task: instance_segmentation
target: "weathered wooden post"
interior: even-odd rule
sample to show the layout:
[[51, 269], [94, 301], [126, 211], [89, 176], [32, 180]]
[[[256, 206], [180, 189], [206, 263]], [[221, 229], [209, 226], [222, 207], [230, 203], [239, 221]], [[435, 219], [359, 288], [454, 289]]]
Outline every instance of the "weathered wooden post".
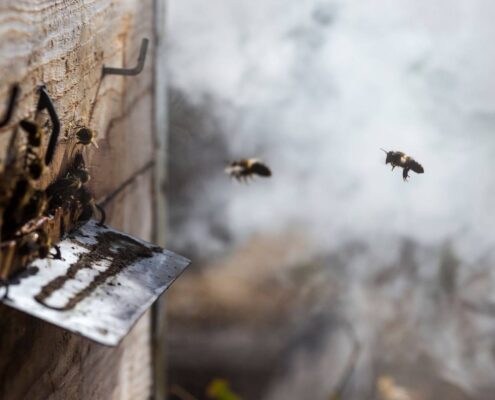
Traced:
[[[88, 185], [96, 200], [111, 199], [106, 206], [107, 224], [143, 239], [163, 245], [164, 231], [164, 143], [166, 124], [166, 112], [164, 80], [158, 74], [158, 61], [163, 59], [163, 28], [164, 0], [4, 0], [0, 6], [0, 107], [2, 112], [12, 84], [19, 83], [20, 93], [11, 121], [0, 130], [0, 164], [8, 158], [9, 144], [20, 118], [33, 118], [40, 84], [45, 86], [55, 105], [61, 124], [61, 131], [53, 161], [36, 184], [43, 186], [54, 180], [67, 165], [75, 145], [74, 132], [77, 126], [88, 126], [95, 131], [98, 148], [86, 145], [83, 151], [91, 177]], [[105, 347], [0, 304], [0, 400], [35, 399], [149, 399], [153, 392], [153, 365], [162, 365], [160, 352], [153, 364], [152, 347], [152, 325], [161, 327], [163, 321], [153, 325], [149, 310], [117, 348]], [[148, 58], [140, 74], [132, 77], [109, 75], [102, 80], [102, 66], [120, 67], [136, 65], [143, 37], [149, 39]], [[155, 392], [163, 395], [163, 390], [157, 387]], [[159, 344], [160, 332], [154, 341]]]

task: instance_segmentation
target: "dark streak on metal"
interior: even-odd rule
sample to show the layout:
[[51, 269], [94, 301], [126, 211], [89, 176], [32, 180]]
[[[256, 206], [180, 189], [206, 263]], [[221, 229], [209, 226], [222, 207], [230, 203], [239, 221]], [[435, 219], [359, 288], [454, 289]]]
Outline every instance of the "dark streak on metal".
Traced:
[[8, 300], [10, 299], [8, 295], [9, 293], [9, 286], [14, 285], [20, 284], [22, 279], [30, 276], [35, 275], [39, 272], [39, 267], [29, 267], [25, 269], [17, 272], [11, 278], [7, 279], [0, 279], [0, 286], [5, 288], [4, 294], [0, 298], [2, 300]]
[[[44, 306], [48, 308], [60, 311], [66, 311], [71, 309], [100, 286], [106, 282], [108, 278], [116, 275], [139, 259], [152, 257], [154, 252], [158, 252], [162, 250], [157, 247], [150, 248], [127, 236], [115, 232], [107, 231], [96, 236], [97, 243], [90, 245], [84, 245], [88, 248], [89, 252], [80, 255], [78, 261], [70, 266], [65, 276], [61, 276], [54, 279], [44, 286], [39, 293], [35, 296], [35, 300]], [[67, 281], [74, 279], [79, 271], [86, 268], [93, 269], [93, 265], [104, 260], [110, 261], [110, 265], [102, 272], [95, 276], [91, 282], [83, 289], [70, 298], [64, 306], [58, 307], [51, 306], [46, 303], [46, 299], [50, 297], [53, 293], [62, 288]]]
[[114, 200], [117, 195], [119, 194], [135, 181], [139, 176], [145, 173], [154, 166], [154, 160], [151, 160], [127, 179], [123, 182], [113, 191], [102, 200], [98, 204], [99, 207], [103, 208], [107, 206], [110, 202]]

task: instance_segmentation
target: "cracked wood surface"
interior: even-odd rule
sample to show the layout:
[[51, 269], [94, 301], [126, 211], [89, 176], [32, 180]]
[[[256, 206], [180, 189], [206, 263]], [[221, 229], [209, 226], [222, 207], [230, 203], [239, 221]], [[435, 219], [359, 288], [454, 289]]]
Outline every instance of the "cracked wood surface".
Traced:
[[[153, 67], [154, 53], [153, 14], [155, 5], [153, 0], [3, 0], [0, 5], [0, 114], [4, 110], [11, 83], [20, 83], [21, 92], [11, 122], [0, 130], [0, 171], [4, 166], [8, 144], [20, 119], [33, 118], [38, 98], [36, 90], [43, 83], [55, 104], [62, 125], [61, 134], [53, 163], [43, 174], [37, 186], [44, 187], [58, 175], [73, 154], [75, 127], [85, 125], [96, 131], [99, 150], [91, 146], [82, 149], [92, 177], [88, 185], [96, 199], [104, 198], [154, 158], [153, 113]], [[101, 346], [14, 310], [0, 305], [0, 399], [147, 399], [151, 391], [150, 312], [145, 315], [119, 347], [114, 349]], [[153, 190], [152, 169], [142, 174], [107, 206], [107, 220], [109, 225], [146, 240], [151, 240], [154, 217], [152, 197]], [[151, 40], [143, 73], [135, 77], [107, 76], [100, 82], [102, 66], [129, 67], [135, 66], [143, 36]], [[42, 123], [48, 119], [41, 114], [37, 120]]]

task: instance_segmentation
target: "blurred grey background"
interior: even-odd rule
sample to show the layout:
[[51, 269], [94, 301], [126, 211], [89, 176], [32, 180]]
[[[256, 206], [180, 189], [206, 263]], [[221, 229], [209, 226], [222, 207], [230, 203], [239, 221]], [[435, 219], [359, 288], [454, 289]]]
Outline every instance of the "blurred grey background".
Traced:
[[[377, 0], [373, 1], [217, 0], [170, 0], [168, 18], [170, 102], [169, 184], [170, 246], [194, 259], [194, 266], [171, 291], [170, 380], [202, 398], [206, 384], [216, 377], [226, 378], [244, 399], [330, 399], [342, 385], [341, 399], [495, 399], [495, 319], [493, 208], [495, 149], [495, 47], [495, 3], [485, 0]], [[245, 186], [231, 180], [222, 172], [227, 161], [243, 157], [261, 157], [273, 169], [273, 179], [255, 179]], [[412, 174], [409, 183], [402, 182], [401, 172], [386, 166], [381, 148], [406, 151], [425, 167], [424, 175]]]

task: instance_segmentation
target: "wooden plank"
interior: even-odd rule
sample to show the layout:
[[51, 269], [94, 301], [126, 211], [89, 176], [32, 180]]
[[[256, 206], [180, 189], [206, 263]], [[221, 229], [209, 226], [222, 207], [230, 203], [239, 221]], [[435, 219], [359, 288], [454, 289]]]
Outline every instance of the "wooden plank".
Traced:
[[[97, 199], [108, 196], [154, 157], [152, 76], [153, 54], [153, 0], [3, 0], [0, 7], [0, 110], [12, 83], [20, 82], [21, 95], [11, 123], [0, 131], [0, 170], [6, 157], [7, 147], [15, 125], [22, 118], [33, 118], [37, 100], [37, 85], [44, 84], [55, 103], [62, 125], [62, 136], [53, 162], [38, 183], [43, 188], [59, 174], [73, 154], [75, 126], [88, 125], [98, 133], [99, 150], [91, 147], [83, 150], [92, 177], [89, 186]], [[117, 349], [109, 349], [1, 305], [0, 310], [0, 399], [148, 399], [151, 392], [150, 313], [146, 314]], [[108, 207], [108, 224], [150, 241], [154, 224], [152, 170], [140, 176], [116, 197]], [[136, 62], [142, 37], [148, 37], [151, 41], [144, 71], [137, 77], [106, 76], [100, 84], [102, 66], [133, 66]]]

